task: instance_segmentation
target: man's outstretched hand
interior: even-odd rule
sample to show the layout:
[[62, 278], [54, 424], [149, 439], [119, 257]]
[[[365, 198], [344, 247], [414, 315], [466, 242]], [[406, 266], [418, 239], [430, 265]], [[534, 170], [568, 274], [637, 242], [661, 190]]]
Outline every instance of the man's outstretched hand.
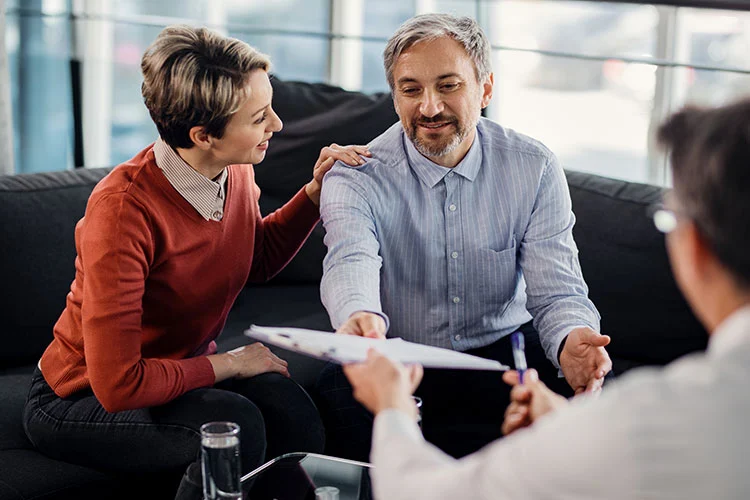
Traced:
[[386, 323], [382, 316], [374, 313], [363, 311], [359, 311], [352, 314], [344, 324], [339, 327], [336, 333], [366, 337], [371, 338], [385, 339], [386, 327]]
[[610, 343], [610, 336], [602, 335], [589, 328], [582, 327], [572, 330], [568, 336], [560, 357], [560, 366], [565, 377], [569, 384], [574, 390], [576, 394], [601, 390], [605, 375], [612, 369], [612, 363], [607, 352], [604, 348]]

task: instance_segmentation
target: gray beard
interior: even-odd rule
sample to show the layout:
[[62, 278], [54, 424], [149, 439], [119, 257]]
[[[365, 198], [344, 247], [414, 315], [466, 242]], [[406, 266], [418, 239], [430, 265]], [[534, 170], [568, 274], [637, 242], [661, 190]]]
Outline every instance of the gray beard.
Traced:
[[440, 145], [432, 145], [422, 142], [416, 133], [414, 128], [410, 138], [419, 153], [427, 157], [440, 157], [448, 154], [454, 151], [460, 144], [466, 136], [466, 134], [459, 130], [457, 133], [453, 134], [449, 142], [441, 147]]
[[461, 127], [459, 123], [455, 123], [456, 131], [446, 145], [433, 145], [427, 144], [421, 141], [417, 134], [417, 127], [414, 123], [408, 134], [410, 139], [419, 153], [429, 158], [434, 157], [440, 157], [449, 154], [454, 151], [469, 134], [472, 129], [476, 128], [479, 120], [479, 116], [470, 123], [468, 127]]

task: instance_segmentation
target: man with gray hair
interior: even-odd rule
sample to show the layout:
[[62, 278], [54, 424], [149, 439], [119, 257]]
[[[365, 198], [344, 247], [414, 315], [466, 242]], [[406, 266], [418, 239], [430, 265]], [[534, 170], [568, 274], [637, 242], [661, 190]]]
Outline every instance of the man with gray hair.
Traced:
[[[599, 390], [612, 364], [605, 350], [610, 338], [599, 334], [599, 314], [587, 295], [572, 234], [575, 220], [564, 173], [555, 156], [539, 142], [480, 117], [492, 96], [494, 76], [491, 70], [489, 42], [474, 19], [430, 13], [410, 19], [392, 36], [384, 51], [385, 70], [400, 121], [368, 145], [373, 155], [362, 167], [347, 170], [336, 164], [327, 176], [321, 200], [321, 215], [326, 231], [327, 252], [321, 289], [322, 300], [338, 333], [375, 337], [390, 336], [465, 352], [511, 364], [510, 333], [524, 332], [532, 364], [545, 376], [555, 379], [559, 368], [574, 393]], [[417, 395], [424, 399], [425, 437], [457, 456], [473, 451], [499, 435], [499, 423], [509, 400], [508, 392], [496, 374], [429, 370]], [[318, 384], [321, 411], [327, 424], [330, 452], [366, 460], [372, 418], [352, 401], [351, 390], [338, 367], [325, 369]]]
[[750, 129], [750, 99], [713, 109], [684, 109], [668, 119], [658, 130], [658, 140], [670, 153], [674, 187], [654, 216], [655, 227], [666, 234], [666, 245], [675, 280], [695, 314], [710, 334], [707, 351], [688, 355], [663, 368], [644, 368], [628, 373], [600, 398], [578, 398], [571, 404], [553, 393], [529, 370], [520, 385], [516, 371], [505, 372], [504, 379], [515, 386], [502, 429], [514, 435], [461, 460], [453, 460], [424, 442], [414, 421], [415, 411], [410, 394], [422, 373], [418, 364], [405, 368], [372, 351], [365, 363], [345, 367], [359, 399], [376, 414], [372, 457], [374, 497], [391, 500], [448, 499], [575, 499], [579, 500], [694, 499], [744, 500], [750, 498], [750, 477], [745, 460], [750, 441], [747, 425], [750, 397], [746, 382], [750, 376]]

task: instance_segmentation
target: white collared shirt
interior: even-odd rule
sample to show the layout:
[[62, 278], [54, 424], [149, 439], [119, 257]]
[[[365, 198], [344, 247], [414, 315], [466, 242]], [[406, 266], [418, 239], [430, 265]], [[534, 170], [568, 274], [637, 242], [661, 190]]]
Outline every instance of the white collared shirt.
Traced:
[[636, 370], [614, 383], [599, 397], [579, 397], [567, 408], [542, 418], [533, 426], [489, 445], [475, 454], [457, 461], [424, 441], [418, 429], [408, 416], [395, 410], [384, 411], [375, 418], [372, 456], [375, 497], [382, 500], [414, 499], [594, 499], [598, 500], [667, 499], [683, 500], [750, 499], [750, 470], [745, 460], [750, 450], [750, 306], [746, 306], [728, 317], [712, 335], [706, 352], [689, 355], [662, 369], [650, 368]]
[[223, 169], [216, 179], [212, 180], [199, 173], [184, 161], [169, 145], [160, 138], [153, 145], [156, 164], [163, 172], [168, 181], [189, 204], [194, 207], [205, 220], [221, 221], [223, 217], [227, 168]]

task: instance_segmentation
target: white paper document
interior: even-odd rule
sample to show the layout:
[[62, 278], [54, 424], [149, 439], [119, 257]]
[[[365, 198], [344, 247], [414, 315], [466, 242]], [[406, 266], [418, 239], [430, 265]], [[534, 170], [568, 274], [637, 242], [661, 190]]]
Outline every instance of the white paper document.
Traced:
[[398, 338], [382, 340], [296, 328], [268, 327], [254, 325], [244, 332], [249, 337], [296, 352], [317, 358], [342, 364], [362, 361], [366, 360], [368, 348], [373, 347], [392, 360], [407, 364], [417, 363], [429, 368], [443, 368], [500, 371], [508, 370], [509, 367], [499, 362], [447, 349], [408, 342]]

